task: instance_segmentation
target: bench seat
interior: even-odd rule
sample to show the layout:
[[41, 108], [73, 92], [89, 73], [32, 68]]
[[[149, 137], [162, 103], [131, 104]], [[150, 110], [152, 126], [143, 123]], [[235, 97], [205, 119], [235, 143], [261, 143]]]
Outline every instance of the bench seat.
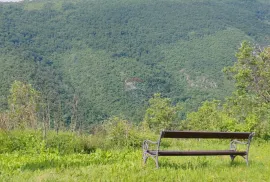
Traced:
[[[169, 150], [164, 151], [160, 150], [159, 152], [158, 150], [158, 156], [203, 156], [220, 155], [238, 155], [243, 156], [247, 155], [247, 153], [246, 151], [242, 151], [226, 150], [209, 150], [189, 151], [167, 151]], [[151, 155], [155, 155], [157, 154], [157, 150], [147, 150], [147, 154], [148, 153]]]

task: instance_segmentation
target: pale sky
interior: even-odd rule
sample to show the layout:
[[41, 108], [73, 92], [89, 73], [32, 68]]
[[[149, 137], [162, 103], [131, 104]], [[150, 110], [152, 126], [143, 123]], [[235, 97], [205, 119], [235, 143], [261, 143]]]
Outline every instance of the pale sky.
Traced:
[[19, 2], [24, 0], [0, 0], [0, 2]]

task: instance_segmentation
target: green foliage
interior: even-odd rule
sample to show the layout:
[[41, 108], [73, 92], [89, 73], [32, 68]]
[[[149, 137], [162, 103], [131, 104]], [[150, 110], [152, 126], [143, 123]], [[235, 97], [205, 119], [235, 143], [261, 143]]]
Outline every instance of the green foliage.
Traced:
[[89, 153], [94, 152], [96, 148], [101, 146], [96, 146], [93, 140], [95, 140], [89, 136], [83, 135], [79, 136], [70, 132], [62, 132], [56, 133], [53, 131], [48, 132], [47, 141], [43, 140], [42, 132], [38, 131], [26, 130], [15, 130], [7, 132], [0, 131], [0, 142], [1, 144], [0, 153], [17, 153], [15, 152], [26, 154], [32, 154], [51, 153], [55, 153], [60, 155], [78, 153]]
[[234, 94], [232, 97], [228, 98], [226, 102], [223, 105], [223, 111], [232, 117], [235, 118], [236, 123], [235, 129], [239, 130], [248, 131], [255, 131], [257, 136], [265, 139], [269, 139], [269, 129], [270, 125], [269, 120], [269, 104], [267, 103], [262, 103], [257, 101], [261, 99], [256, 98], [258, 97], [253, 97], [249, 95], [241, 96]]
[[236, 56], [238, 58], [238, 62], [235, 63], [234, 66], [226, 68], [225, 70], [235, 81], [236, 88], [239, 95], [249, 94], [250, 95], [254, 95], [260, 99], [260, 102], [270, 102], [270, 96], [269, 92], [270, 90], [269, 84], [270, 86], [270, 71], [269, 73], [270, 65], [270, 49], [269, 47], [262, 50], [257, 50], [251, 46], [248, 42], [243, 42]]
[[[221, 69], [232, 64], [235, 47], [244, 39], [253, 40], [262, 45], [269, 44], [270, 39], [268, 34], [270, 30], [269, 23], [269, 2], [263, 1], [236, 1], [228, 0], [224, 1], [210, 0], [172, 0], [168, 1], [158, 0], [106, 0], [94, 1], [72, 0], [47, 1], [26, 1], [19, 3], [0, 3], [0, 10], [0, 71], [1, 75], [0, 84], [0, 111], [8, 109], [7, 95], [10, 86], [16, 79], [31, 84], [36, 90], [40, 91], [49, 111], [49, 116], [52, 121], [61, 119], [69, 126], [74, 115], [72, 108], [72, 99], [75, 94], [78, 98], [78, 102], [76, 116], [84, 127], [101, 121], [115, 115], [124, 115], [130, 120], [137, 122], [143, 120], [144, 107], [151, 96], [156, 92], [172, 99], [172, 103], [185, 102], [187, 107], [183, 110], [182, 119], [188, 111], [194, 111], [202, 101], [214, 99], [222, 99], [232, 91], [232, 85], [222, 77]], [[141, 82], [127, 82], [134, 78], [139, 78]], [[58, 114], [60, 108], [62, 115]]]
[[270, 81], [269, 70], [269, 47], [264, 48], [263, 50], [257, 49], [255, 50], [248, 42], [243, 42], [237, 54], [238, 61], [231, 67], [225, 68], [224, 71], [235, 81], [236, 91], [223, 102], [218, 101], [206, 102], [199, 108], [197, 112], [193, 112], [187, 115], [186, 124], [189, 129], [211, 130], [232, 131], [255, 131], [257, 136], [265, 139], [269, 139], [269, 128], [270, 124], [269, 119], [269, 90], [270, 90], [268, 86]]
[[0, 130], [8, 130], [10, 125], [9, 118], [10, 120], [9, 116], [9, 113], [7, 112], [0, 112]]
[[171, 99], [167, 98], [162, 98], [160, 93], [157, 94], [154, 94], [153, 99], [152, 97], [149, 101], [149, 106], [146, 110], [145, 116], [143, 122], [152, 130], [158, 132], [165, 129], [170, 129], [175, 122], [176, 124], [176, 121], [178, 117], [178, 113], [180, 110], [180, 106], [172, 106], [171, 103]]
[[[215, 100], [210, 102], [208, 101], [204, 102], [202, 106], [196, 112], [192, 112], [188, 114], [186, 119], [182, 128], [187, 129], [205, 131], [229, 131], [233, 132], [254, 131], [259, 137], [262, 133], [257, 128], [260, 122], [259, 116], [263, 114], [255, 111], [259, 108], [253, 105], [244, 106], [235, 100], [234, 99], [235, 105], [233, 105], [229, 102], [233, 100], [227, 100], [227, 102], [223, 103], [219, 101]], [[248, 101], [244, 103], [248, 105]], [[242, 113], [246, 111], [246, 114]]]
[[131, 132], [133, 125], [126, 120], [122, 119], [118, 117], [112, 117], [114, 118], [110, 118], [104, 122], [104, 127], [106, 134], [105, 133], [106, 138], [110, 144], [111, 148], [115, 146], [116, 148], [120, 147], [124, 147], [129, 146], [131, 141], [130, 138], [132, 134]]
[[81, 143], [82, 140], [74, 134], [66, 132], [60, 132], [56, 135], [55, 133], [51, 132], [50, 132], [46, 139], [46, 146], [51, 152], [55, 152], [61, 154], [68, 154], [84, 152], [84, 149], [82, 144]]
[[268, 112], [270, 100], [269, 94], [270, 88], [269, 86], [270, 80], [269, 70], [270, 66], [270, 51], [269, 47], [261, 48], [255, 48], [251, 46], [248, 42], [243, 42], [237, 54], [238, 62], [235, 63], [234, 66], [226, 68], [225, 72], [235, 80], [236, 90], [232, 97], [228, 99], [226, 106], [226, 111], [230, 113], [240, 122], [245, 123], [247, 129], [257, 131], [260, 136], [264, 138], [269, 138], [269, 132], [265, 131], [269, 129], [269, 112]]
[[188, 129], [206, 131], [218, 131], [222, 125], [224, 117], [225, 117], [221, 112], [219, 107], [220, 103], [221, 102], [216, 100], [211, 102], [208, 101], [204, 102], [203, 105], [199, 108], [197, 112], [193, 112], [188, 114], [187, 116], [186, 123]]
[[10, 95], [8, 100], [9, 108], [9, 114], [10, 120], [9, 118], [10, 124], [10, 128], [18, 128], [16, 127], [24, 128], [26, 127], [37, 128], [38, 113], [39, 105], [39, 101], [40, 94], [29, 84], [25, 84], [19, 81], [15, 81], [12, 85], [10, 91]]
[[39, 136], [38, 137], [38, 132], [29, 131], [25, 130], [26, 131], [19, 130], [15, 130], [10, 133], [8, 132], [0, 132], [0, 140], [2, 145], [0, 151], [0, 153], [11, 153], [17, 151], [23, 153], [39, 153], [42, 148], [43, 148], [44, 144], [42, 141], [41, 135]]
[[[112, 117], [105, 121], [101, 128], [95, 133], [93, 137], [100, 137], [99, 141], [101, 142], [99, 145], [100, 148], [110, 149], [117, 148], [117, 149], [122, 148], [141, 148], [142, 144], [142, 141], [146, 138], [153, 138], [153, 134], [152, 133], [148, 131], [144, 131], [141, 126], [137, 126], [130, 122], [120, 117]], [[104, 143], [103, 145], [101, 144]]]

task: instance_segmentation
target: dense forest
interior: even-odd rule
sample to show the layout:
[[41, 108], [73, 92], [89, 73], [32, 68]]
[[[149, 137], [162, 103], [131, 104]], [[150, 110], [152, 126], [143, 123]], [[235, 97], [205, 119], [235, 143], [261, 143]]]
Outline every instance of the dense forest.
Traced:
[[82, 127], [86, 128], [114, 116], [119, 116], [136, 123], [144, 119], [146, 110], [149, 106], [149, 102], [155, 93], [160, 93], [157, 98], [170, 98], [171, 106], [182, 108], [177, 117], [179, 121], [183, 119], [189, 120], [193, 116], [187, 112], [195, 111], [204, 101], [216, 99], [223, 100], [235, 90], [234, 83], [230, 81], [224, 76], [222, 69], [227, 66], [231, 66], [236, 62], [235, 53], [244, 39], [252, 43], [259, 48], [263, 48], [270, 44], [270, 3], [266, 0], [171, 0], [167, 1], [159, 0], [64, 0], [37, 0], [17, 3], [0, 3], [0, 111], [3, 113], [9, 109], [16, 86], [23, 87], [20, 83], [28, 84], [38, 93], [40, 101], [43, 104], [41, 118], [48, 118], [50, 127], [55, 127], [59, 121], [63, 121], [65, 126], [69, 126], [75, 122], [74, 128]]

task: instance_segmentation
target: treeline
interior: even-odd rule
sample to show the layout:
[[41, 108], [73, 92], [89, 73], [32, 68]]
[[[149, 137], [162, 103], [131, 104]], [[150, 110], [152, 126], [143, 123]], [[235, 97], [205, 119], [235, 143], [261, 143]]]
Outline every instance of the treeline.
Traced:
[[180, 0], [171, 2], [157, 1], [114, 0], [88, 1], [80, 0], [76, 1], [26, 1], [18, 4], [0, 3], [0, 86], [0, 111], [10, 110], [7, 97], [12, 84], [17, 80], [30, 85], [40, 93], [48, 114], [49, 120], [54, 121], [61, 116], [65, 126], [69, 126], [75, 118], [82, 123], [78, 125], [89, 126], [103, 121], [113, 116], [122, 115], [127, 119], [137, 123], [143, 120], [145, 111], [148, 107], [148, 100], [156, 93], [161, 93], [162, 97], [172, 98], [172, 104], [182, 103], [184, 107], [180, 115], [182, 120], [186, 118], [186, 113], [193, 111], [205, 100], [218, 99], [222, 100], [233, 90], [233, 86], [223, 76], [221, 69], [233, 64], [235, 49], [243, 39], [253, 40], [261, 45], [269, 44], [269, 27], [270, 4], [257, 1], [210, 1], [188, 1]]
[[140, 135], [144, 133], [157, 133], [165, 129], [195, 130], [210, 131], [255, 131], [257, 136], [267, 140], [270, 138], [270, 115], [269, 111], [270, 103], [269, 85], [270, 79], [270, 75], [269, 71], [270, 65], [270, 47], [261, 48], [259, 47], [253, 47], [249, 42], [243, 42], [236, 55], [238, 60], [233, 66], [224, 68], [224, 71], [228, 77], [234, 81], [236, 89], [232, 94], [223, 101], [214, 100], [204, 102], [200, 108], [195, 112], [188, 113], [185, 120], [180, 119], [183, 108], [183, 104], [173, 105], [172, 100], [161, 96], [161, 94], [156, 94], [150, 99], [144, 115], [144, 119], [138, 124], [128, 120], [123, 116], [117, 117], [115, 116], [105, 120], [100, 124], [90, 127], [77, 118], [77, 101], [75, 96], [72, 108], [72, 115], [70, 124], [66, 124], [60, 110], [58, 120], [51, 121], [50, 112], [45, 102], [41, 100], [41, 94], [31, 87], [31, 85], [16, 81], [12, 85], [9, 98], [8, 97], [9, 108], [6, 112], [2, 112], [0, 116], [0, 127], [4, 130], [9, 130], [30, 128], [34, 129], [43, 128], [44, 137], [45, 139], [48, 130], [53, 129], [57, 132], [61, 130], [68, 130], [72, 132], [77, 132], [81, 134], [89, 132], [103, 138], [107, 138], [117, 146], [137, 146], [140, 142]]

